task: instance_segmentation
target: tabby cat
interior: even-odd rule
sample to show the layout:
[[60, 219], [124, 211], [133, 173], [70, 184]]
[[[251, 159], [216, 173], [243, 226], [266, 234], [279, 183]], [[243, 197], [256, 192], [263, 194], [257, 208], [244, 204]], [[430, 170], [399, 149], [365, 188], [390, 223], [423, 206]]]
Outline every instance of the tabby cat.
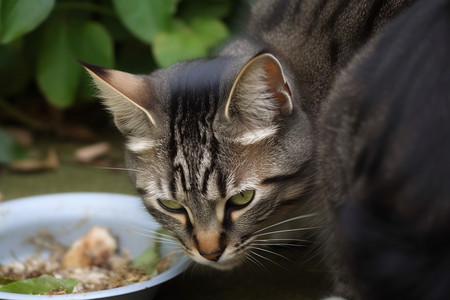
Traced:
[[[385, 196], [366, 182], [348, 178], [349, 167], [359, 177], [378, 176], [385, 151], [394, 151], [387, 159], [400, 162], [401, 153], [385, 147], [393, 139], [387, 126], [396, 121], [399, 108], [394, 107], [391, 115], [386, 106], [377, 107], [376, 103], [390, 100], [392, 95], [382, 94], [384, 88], [396, 88], [401, 92], [407, 92], [408, 77], [397, 86], [394, 75], [404, 68], [406, 73], [419, 71], [406, 69], [407, 64], [395, 61], [396, 57], [407, 59], [406, 53], [382, 52], [390, 42], [396, 42], [396, 32], [381, 38], [386, 24], [411, 5], [414, 0], [305, 0], [301, 1], [261, 0], [253, 8], [246, 30], [227, 44], [216, 57], [180, 63], [164, 70], [158, 70], [149, 75], [135, 75], [91, 65], [83, 64], [92, 76], [106, 105], [114, 115], [115, 123], [126, 139], [126, 161], [132, 181], [150, 213], [175, 236], [186, 253], [195, 261], [219, 269], [230, 269], [245, 260], [255, 241], [268, 236], [267, 228], [279, 228], [276, 224], [304, 218], [313, 224], [337, 229], [324, 234], [329, 245], [335, 245], [337, 251], [330, 251], [333, 264], [340, 264], [345, 256], [337, 247], [357, 246], [350, 229], [340, 222], [348, 214], [362, 212], [362, 208], [351, 206], [332, 214], [350, 194], [348, 184], [353, 184], [372, 197]], [[356, 276], [363, 273], [359, 259], [354, 259], [341, 268]], [[373, 101], [359, 109], [358, 103], [373, 95]], [[366, 290], [360, 288], [354, 294], [366, 298]], [[354, 292], [341, 287], [342, 295], [351, 296]], [[411, 132], [421, 133], [417, 119]], [[350, 219], [355, 223], [366, 221], [363, 216]], [[407, 47], [420, 40], [412, 36]], [[336, 283], [353, 281], [354, 277], [350, 276]], [[375, 79], [369, 78], [373, 69], [378, 70]], [[385, 132], [381, 137], [369, 130]], [[330, 206], [331, 215], [321, 213]], [[353, 138], [360, 149], [353, 150]], [[399, 130], [395, 134], [401, 137], [406, 133]], [[311, 211], [322, 217], [311, 218]], [[350, 68], [341, 73], [351, 61]], [[400, 140], [407, 144], [411, 140]]]
[[318, 173], [322, 204], [330, 208], [330, 213], [324, 223], [329, 225], [327, 258], [333, 257], [340, 274], [344, 272], [351, 274], [349, 278], [339, 280], [352, 282], [354, 298], [359, 299], [414, 299], [427, 300], [448, 299], [450, 294], [450, 0], [422, 0], [415, 3], [384, 29], [382, 33], [357, 55], [336, 81], [328, 99], [323, 104], [318, 137]]

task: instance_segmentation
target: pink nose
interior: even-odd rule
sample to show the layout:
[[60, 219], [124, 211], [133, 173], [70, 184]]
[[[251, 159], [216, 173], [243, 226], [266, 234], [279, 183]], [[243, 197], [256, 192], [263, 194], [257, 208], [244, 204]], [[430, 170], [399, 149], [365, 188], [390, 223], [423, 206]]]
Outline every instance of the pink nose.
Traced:
[[225, 247], [221, 241], [221, 238], [219, 233], [213, 231], [211, 232], [201, 232], [193, 237], [196, 244], [198, 252], [201, 256], [211, 261], [218, 261], [223, 253], [225, 248]]
[[206, 253], [199, 251], [199, 254], [205, 258], [211, 261], [218, 261], [220, 257], [223, 253], [223, 250], [217, 249], [217, 250], [207, 253]]

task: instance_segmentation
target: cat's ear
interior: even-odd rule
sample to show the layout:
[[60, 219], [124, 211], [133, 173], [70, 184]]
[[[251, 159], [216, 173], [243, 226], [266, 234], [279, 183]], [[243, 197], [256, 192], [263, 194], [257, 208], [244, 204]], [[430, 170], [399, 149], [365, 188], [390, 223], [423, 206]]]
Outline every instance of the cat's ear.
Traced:
[[225, 118], [229, 121], [230, 129], [234, 131], [233, 135], [241, 144], [252, 144], [273, 135], [276, 131], [283, 116], [291, 113], [292, 109], [292, 105], [291, 92], [287, 83], [281, 66], [278, 60], [272, 55], [268, 53], [264, 53], [256, 56], [247, 62], [237, 75], [226, 103], [225, 110]]
[[107, 108], [111, 111], [114, 117], [115, 124], [122, 133], [128, 134], [132, 131], [135, 135], [146, 134], [150, 126], [157, 127], [157, 122], [151, 111], [154, 110], [155, 104], [153, 100], [152, 85], [151, 79], [146, 76], [135, 75], [120, 71], [101, 67], [79, 61], [92, 77], [102, 99]]

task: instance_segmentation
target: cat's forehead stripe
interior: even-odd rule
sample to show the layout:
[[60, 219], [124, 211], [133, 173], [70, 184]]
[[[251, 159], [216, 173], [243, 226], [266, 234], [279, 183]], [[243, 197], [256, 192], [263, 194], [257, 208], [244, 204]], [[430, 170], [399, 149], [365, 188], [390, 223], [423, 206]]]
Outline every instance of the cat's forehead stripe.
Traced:
[[206, 63], [195, 67], [187, 74], [178, 75], [184, 78], [180, 82], [194, 82], [193, 86], [176, 85], [172, 86], [171, 95], [170, 122], [169, 157], [172, 163], [173, 176], [171, 186], [174, 196], [176, 196], [176, 190], [181, 189], [185, 192], [195, 190], [205, 195], [211, 187], [211, 181], [216, 185], [215, 189], [220, 191], [221, 196], [226, 194], [226, 186], [224, 176], [217, 166], [217, 158], [219, 145], [213, 129], [213, 123], [217, 112], [218, 102], [218, 93], [220, 78], [212, 76], [206, 77], [206, 73], [211, 66]]

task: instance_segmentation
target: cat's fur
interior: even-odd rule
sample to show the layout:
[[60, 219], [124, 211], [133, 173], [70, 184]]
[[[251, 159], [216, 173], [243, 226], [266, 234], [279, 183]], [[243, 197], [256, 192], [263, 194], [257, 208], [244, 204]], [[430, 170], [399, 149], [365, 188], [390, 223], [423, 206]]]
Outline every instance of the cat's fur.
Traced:
[[[126, 138], [126, 159], [132, 180], [150, 213], [176, 237], [186, 252], [197, 262], [221, 269], [233, 268], [251, 253], [254, 241], [267, 237], [265, 227], [312, 209], [316, 212], [324, 210], [321, 199], [331, 199], [331, 211], [344, 200], [333, 194], [348, 186], [345, 178], [340, 178], [354, 163], [346, 144], [334, 146], [333, 142], [342, 143], [353, 142], [333, 136], [333, 127], [339, 125], [340, 119], [351, 118], [351, 107], [344, 106], [347, 90], [358, 99], [365, 96], [364, 80], [359, 86], [351, 73], [370, 55], [380, 37], [367, 46], [389, 21], [410, 5], [412, 0], [371, 1], [367, 0], [317, 0], [291, 1], [269, 0], [260, 2], [254, 8], [246, 31], [223, 48], [218, 57], [177, 64], [165, 70], [159, 70], [145, 77], [84, 64], [94, 79], [107, 106], [114, 115], [116, 125]], [[356, 133], [360, 142], [367, 146], [377, 138], [377, 132], [370, 132], [384, 124], [386, 106], [370, 105], [362, 109]], [[232, 196], [248, 190], [255, 190], [254, 199], [245, 205], [235, 205], [229, 200]], [[371, 149], [366, 146], [366, 155], [357, 160], [358, 170], [365, 177], [366, 159], [373, 159]], [[161, 203], [166, 200], [174, 200], [184, 208], [171, 210]], [[327, 235], [328, 242], [339, 244], [340, 230]], [[321, 107], [334, 84], [325, 115], [320, 117]], [[390, 53], [374, 54], [382, 67], [387, 68], [382, 58]], [[336, 82], [336, 78], [351, 60], [351, 66]], [[357, 278], [359, 260], [351, 261]], [[375, 150], [383, 152], [383, 141], [378, 141]], [[341, 254], [336, 247], [335, 261], [339, 263]], [[379, 66], [369, 59], [369, 68]], [[336, 154], [341, 154], [347, 159], [341, 162]], [[390, 158], [396, 160], [399, 154], [394, 152]], [[386, 78], [384, 84], [393, 82], [393, 78]], [[343, 247], [348, 244], [343, 236]], [[376, 117], [368, 123], [367, 117]], [[324, 222], [335, 219], [329, 216]]]
[[338, 263], [336, 273], [349, 271], [358, 299], [447, 299], [450, 294], [450, 69], [450, 0], [422, 1], [416, 3], [395, 20], [360, 54], [353, 61], [338, 79], [328, 100], [324, 105], [319, 134], [319, 166], [323, 204], [330, 206], [329, 225], [329, 240], [328, 257], [335, 255]]

